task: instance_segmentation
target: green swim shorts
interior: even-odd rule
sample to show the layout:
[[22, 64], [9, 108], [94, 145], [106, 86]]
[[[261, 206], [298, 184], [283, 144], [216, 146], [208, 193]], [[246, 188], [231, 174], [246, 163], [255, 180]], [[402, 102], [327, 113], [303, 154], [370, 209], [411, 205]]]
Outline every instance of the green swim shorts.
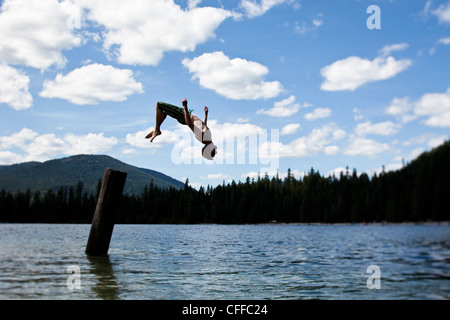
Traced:
[[184, 114], [184, 109], [167, 103], [161, 102], [157, 102], [157, 108], [162, 112], [167, 115], [168, 115], [177, 120], [180, 124], [185, 125], [186, 125]]

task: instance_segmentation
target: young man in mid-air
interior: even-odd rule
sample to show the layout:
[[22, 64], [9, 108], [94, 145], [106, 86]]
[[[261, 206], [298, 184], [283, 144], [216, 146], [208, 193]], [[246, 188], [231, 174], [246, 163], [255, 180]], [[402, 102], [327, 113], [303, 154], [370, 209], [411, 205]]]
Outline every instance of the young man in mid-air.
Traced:
[[212, 135], [207, 125], [208, 109], [206, 106], [204, 109], [205, 114], [204, 121], [202, 121], [196, 116], [190, 113], [187, 107], [187, 100], [183, 98], [182, 102], [183, 108], [178, 107], [164, 102], [158, 102], [156, 105], [156, 124], [154, 130], [148, 134], [145, 138], [150, 139], [151, 143], [157, 136], [162, 134], [160, 127], [167, 115], [168, 115], [177, 120], [181, 125], [187, 125], [193, 132], [196, 139], [205, 145], [202, 149], [202, 156], [209, 160], [212, 160], [216, 154], [217, 148], [212, 141]]

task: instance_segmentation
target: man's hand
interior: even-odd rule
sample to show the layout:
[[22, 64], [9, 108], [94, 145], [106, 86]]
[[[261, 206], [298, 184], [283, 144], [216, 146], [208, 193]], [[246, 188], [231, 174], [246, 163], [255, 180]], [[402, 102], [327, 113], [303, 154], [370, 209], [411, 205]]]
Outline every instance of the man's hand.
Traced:
[[208, 113], [208, 107], [205, 106], [204, 109], [205, 114], [207, 115]]
[[187, 99], [184, 99], [180, 102], [182, 102], [183, 107], [187, 107]]

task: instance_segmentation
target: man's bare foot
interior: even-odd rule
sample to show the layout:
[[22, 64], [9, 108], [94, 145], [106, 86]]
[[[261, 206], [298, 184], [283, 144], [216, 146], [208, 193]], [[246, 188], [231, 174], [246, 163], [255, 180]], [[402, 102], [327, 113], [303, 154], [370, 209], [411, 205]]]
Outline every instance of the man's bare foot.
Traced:
[[148, 139], [153, 138], [149, 141], [152, 142], [153, 142], [153, 140], [157, 137], [155, 136], [161, 135], [162, 132], [160, 131], [152, 131], [144, 138]]

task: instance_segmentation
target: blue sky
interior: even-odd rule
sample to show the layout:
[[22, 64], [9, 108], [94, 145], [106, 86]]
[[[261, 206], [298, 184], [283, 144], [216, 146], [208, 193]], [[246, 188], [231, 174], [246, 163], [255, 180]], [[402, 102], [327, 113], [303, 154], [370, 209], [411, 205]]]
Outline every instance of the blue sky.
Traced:
[[[288, 169], [298, 178], [313, 168], [324, 176], [347, 168], [369, 173], [398, 169], [421, 153], [439, 145], [450, 137], [450, 1], [364, 0], [330, 1], [286, 0], [178, 0], [130, 1], [108, 0], [7, 0], [0, 3], [0, 164], [48, 160], [78, 154], [106, 154], [133, 165], [159, 171], [182, 181], [187, 178], [194, 187], [240, 181], [266, 174], [285, 176]], [[187, 129], [168, 117], [162, 128], [162, 134], [152, 144], [143, 138], [155, 125], [155, 103], [161, 101], [180, 105], [184, 97], [195, 114], [203, 119], [203, 106], [209, 107], [208, 123], [219, 152], [214, 162], [201, 159], [201, 146]], [[379, 11], [367, 10], [375, 4]], [[368, 28], [378, 22], [380, 28]]]

